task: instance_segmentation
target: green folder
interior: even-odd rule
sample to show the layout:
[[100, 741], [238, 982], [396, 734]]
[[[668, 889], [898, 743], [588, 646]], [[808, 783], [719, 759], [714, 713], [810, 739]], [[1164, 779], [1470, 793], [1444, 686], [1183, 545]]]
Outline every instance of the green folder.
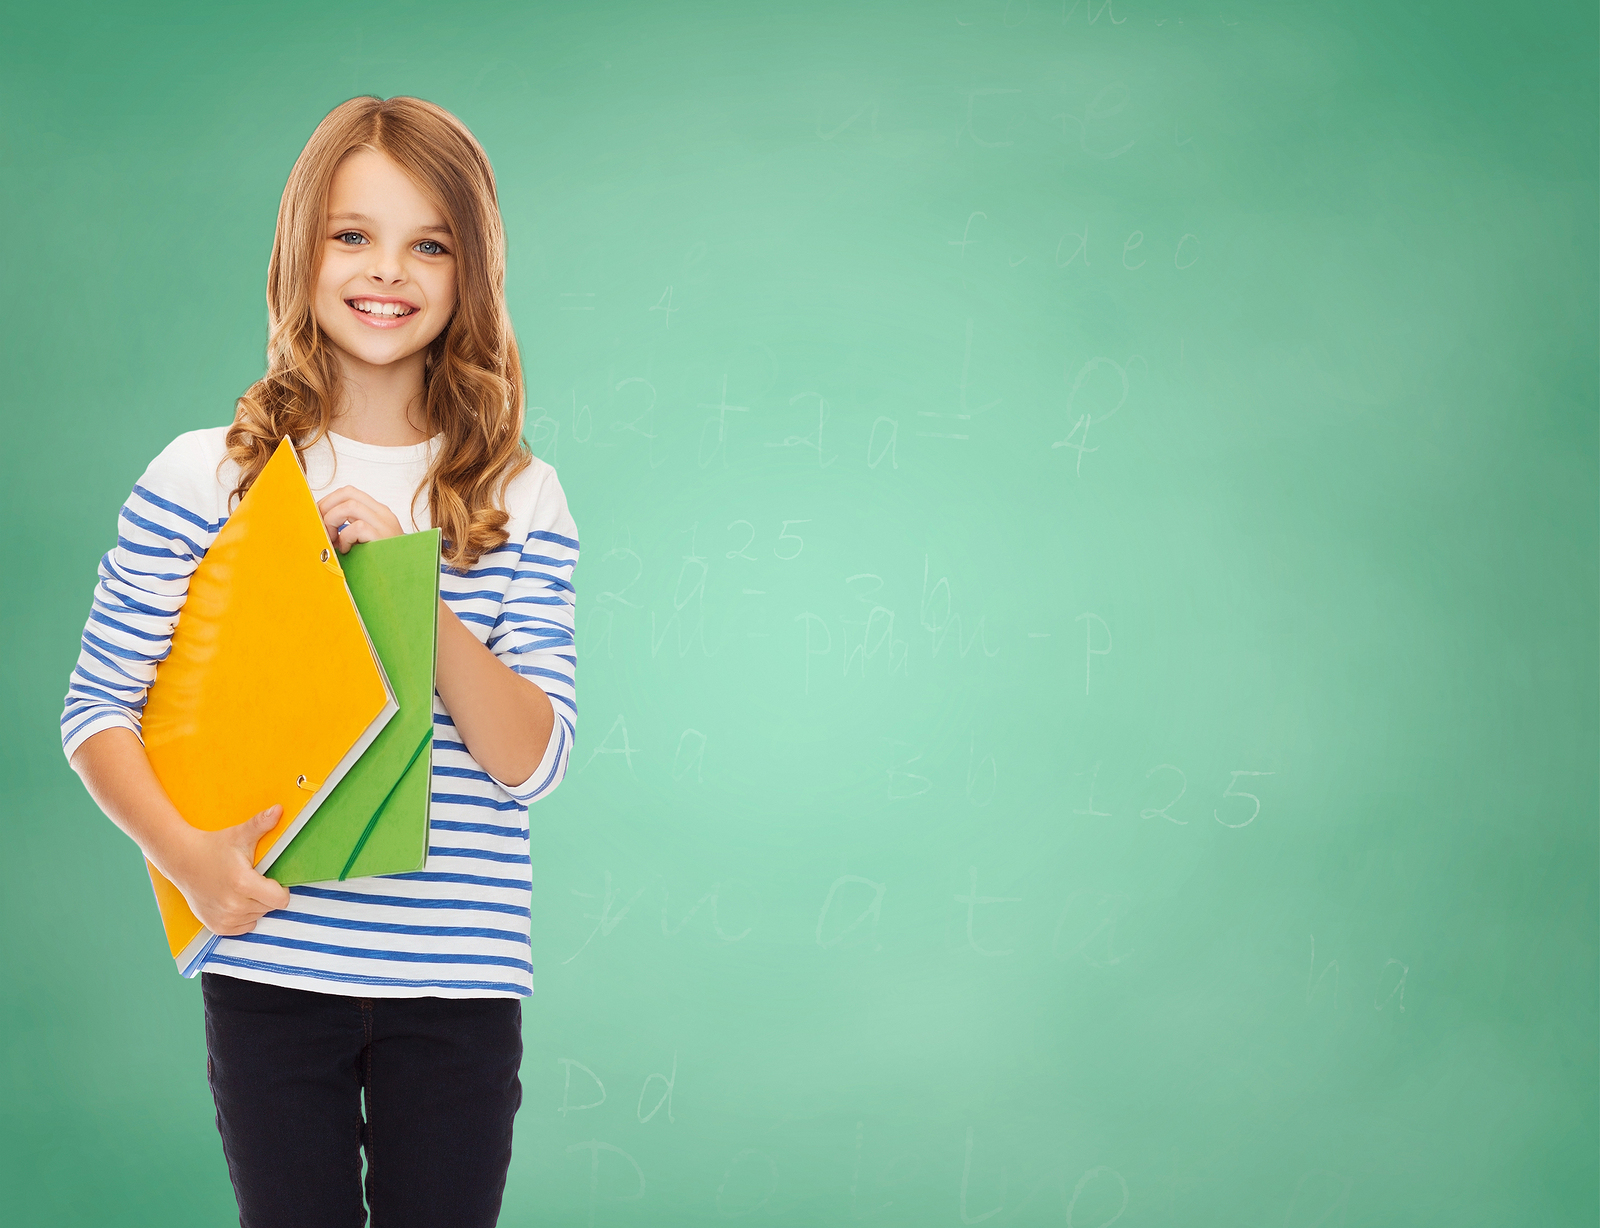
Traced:
[[399, 710], [267, 871], [267, 876], [287, 886], [417, 870], [427, 861], [441, 533], [437, 528], [352, 546], [341, 562], [351, 594], [399, 704]]

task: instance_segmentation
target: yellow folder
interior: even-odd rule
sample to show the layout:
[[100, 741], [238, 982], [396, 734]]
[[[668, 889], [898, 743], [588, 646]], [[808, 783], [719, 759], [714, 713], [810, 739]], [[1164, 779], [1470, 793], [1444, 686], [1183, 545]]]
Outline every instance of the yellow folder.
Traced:
[[[238, 824], [277, 802], [284, 807], [279, 822], [255, 846], [255, 865], [263, 871], [289, 843], [399, 708], [364, 627], [290, 441], [285, 439], [225, 523], [192, 575], [167, 657], [158, 665], [143, 714], [142, 735], [151, 766], [180, 814], [194, 827], [212, 831]], [[215, 943], [176, 887], [147, 862], [171, 953], [186, 977]]]

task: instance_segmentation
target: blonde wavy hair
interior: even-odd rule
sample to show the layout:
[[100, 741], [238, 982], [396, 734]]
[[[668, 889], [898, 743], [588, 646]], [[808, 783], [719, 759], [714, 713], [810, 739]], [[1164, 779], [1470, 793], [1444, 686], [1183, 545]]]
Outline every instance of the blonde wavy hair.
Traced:
[[506, 485], [531, 463], [531, 450], [522, 437], [524, 389], [518, 350], [504, 300], [505, 240], [492, 167], [479, 143], [455, 115], [419, 98], [359, 96], [334, 107], [318, 125], [293, 166], [281, 199], [267, 277], [268, 333], [266, 374], [236, 400], [235, 419], [226, 436], [227, 457], [240, 465], [240, 478], [229, 499], [242, 498], [284, 437], [292, 440], [299, 456], [326, 434], [336, 401], [340, 367], [313, 315], [314, 288], [322, 257], [330, 186], [339, 161], [358, 148], [381, 152], [401, 167], [444, 214], [455, 240], [458, 297], [452, 319], [424, 353], [424, 429], [444, 436], [425, 477], [433, 524], [442, 529], [444, 562], [461, 572], [507, 541], [507, 513], [501, 506]]

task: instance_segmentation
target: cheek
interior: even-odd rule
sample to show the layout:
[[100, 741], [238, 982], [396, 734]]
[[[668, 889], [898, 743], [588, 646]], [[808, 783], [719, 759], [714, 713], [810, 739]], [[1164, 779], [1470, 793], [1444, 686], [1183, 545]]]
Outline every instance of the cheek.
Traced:
[[445, 313], [447, 317], [453, 313], [457, 303], [457, 292], [458, 288], [456, 279], [453, 275], [442, 280], [439, 290], [438, 300], [446, 307]]
[[336, 318], [333, 314], [336, 308], [342, 306], [336, 292], [336, 286], [332, 283], [319, 282], [314, 289], [312, 304], [313, 313], [319, 324], [325, 326], [332, 320]]
[[441, 322], [435, 336], [442, 332], [454, 314], [457, 306], [455, 278], [443, 279], [430, 290], [430, 302], [439, 308], [438, 318]]

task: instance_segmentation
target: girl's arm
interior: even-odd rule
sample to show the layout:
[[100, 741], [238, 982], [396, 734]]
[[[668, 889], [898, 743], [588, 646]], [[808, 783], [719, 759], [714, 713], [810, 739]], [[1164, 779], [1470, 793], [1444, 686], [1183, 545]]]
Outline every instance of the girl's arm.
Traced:
[[282, 809], [277, 804], [237, 825], [210, 833], [191, 826], [171, 803], [149, 763], [143, 744], [129, 728], [111, 726], [92, 735], [79, 745], [69, 761], [102, 811], [137, 844], [148, 860], [179, 889], [200, 921], [214, 934], [229, 936], [250, 932], [263, 914], [289, 904], [289, 889], [257, 872], [252, 862], [257, 841], [276, 824]]
[[[575, 724], [572, 583], [560, 573], [576, 566], [576, 534], [558, 481], [550, 474], [537, 530], [527, 532], [501, 614], [485, 645], [442, 599], [440, 603], [436, 689], [464, 745], [486, 773], [524, 803], [552, 789], [564, 774]], [[402, 527], [390, 508], [354, 486], [331, 491], [318, 504], [330, 537], [343, 555], [355, 543], [400, 535]], [[558, 724], [549, 686], [564, 703]], [[548, 687], [528, 675], [551, 679]], [[543, 763], [539, 781], [532, 778]], [[546, 520], [557, 528], [543, 529]]]
[[288, 903], [288, 890], [257, 873], [252, 864], [255, 842], [276, 822], [277, 806], [220, 833], [191, 828], [171, 803], [149, 763], [139, 732], [149, 687], [159, 663], [166, 658], [192, 574], [223, 524], [215, 474], [223, 445], [220, 431], [187, 432], [171, 442], [145, 469], [118, 514], [116, 544], [100, 560], [94, 594], [64, 704], [61, 725], [63, 751], [102, 811], [137, 843], [151, 863], [179, 888], [200, 920], [216, 934], [247, 933], [263, 913]]
[[529, 679], [519, 676], [473, 635], [441, 599], [439, 613], [436, 688], [465, 745], [484, 770], [497, 779], [516, 786], [526, 782], [545, 755], [554, 724], [552, 704], [545, 692]]

